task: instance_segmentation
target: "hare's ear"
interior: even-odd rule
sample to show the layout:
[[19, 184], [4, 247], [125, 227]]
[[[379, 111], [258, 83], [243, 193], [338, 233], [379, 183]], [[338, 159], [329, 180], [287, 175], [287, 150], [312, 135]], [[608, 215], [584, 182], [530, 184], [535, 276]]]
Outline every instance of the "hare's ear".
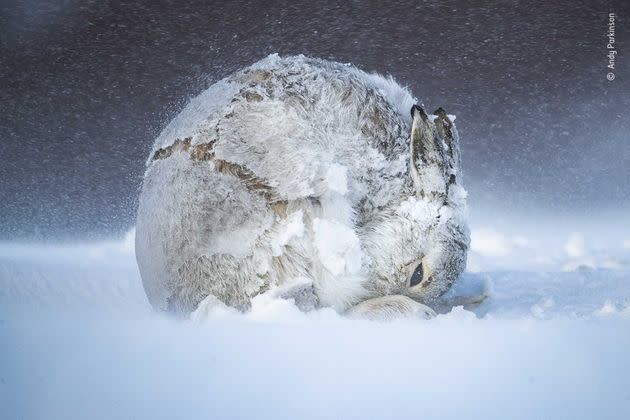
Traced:
[[457, 177], [459, 170], [459, 149], [457, 132], [454, 125], [444, 110], [440, 108], [434, 112], [435, 117], [429, 117], [423, 109], [416, 105], [411, 108], [412, 126], [410, 142], [410, 175], [419, 196], [447, 200], [449, 186], [457, 181]]
[[459, 135], [455, 126], [445, 111], [440, 107], [433, 113], [437, 117], [436, 126], [439, 136], [443, 141], [446, 147], [446, 154], [448, 166], [449, 182], [454, 183], [456, 182], [456, 178], [460, 173], [460, 167], [461, 163], [460, 156]]

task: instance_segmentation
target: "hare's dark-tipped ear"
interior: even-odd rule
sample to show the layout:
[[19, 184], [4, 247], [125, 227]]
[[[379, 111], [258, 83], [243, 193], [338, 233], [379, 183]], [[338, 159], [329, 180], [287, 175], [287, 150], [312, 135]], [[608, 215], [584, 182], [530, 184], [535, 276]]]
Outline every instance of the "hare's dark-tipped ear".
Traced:
[[411, 110], [412, 122], [410, 141], [410, 174], [417, 192], [419, 196], [446, 200], [449, 186], [456, 181], [459, 164], [459, 149], [456, 129], [444, 110], [440, 108], [434, 112], [435, 118], [430, 118], [421, 107], [414, 105]]
[[[460, 158], [459, 139], [457, 131], [454, 124], [444, 109], [440, 107], [433, 113], [437, 117], [436, 126], [438, 132], [438, 136], [442, 139], [445, 144], [445, 153], [447, 158], [449, 173], [449, 177], [457, 177], [460, 165]], [[451, 183], [455, 182], [454, 178]]]
[[416, 112], [417, 112], [424, 115], [425, 119], [427, 116], [427, 115], [423, 108], [416, 104], [414, 104], [411, 108], [410, 112], [411, 114], [411, 118], [413, 119]]

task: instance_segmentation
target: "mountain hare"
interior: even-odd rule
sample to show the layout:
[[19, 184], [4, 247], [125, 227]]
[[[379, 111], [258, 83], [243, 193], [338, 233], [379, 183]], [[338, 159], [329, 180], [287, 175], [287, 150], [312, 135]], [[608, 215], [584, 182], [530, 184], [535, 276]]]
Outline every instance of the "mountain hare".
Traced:
[[465, 218], [466, 193], [461, 184], [458, 138], [452, 119], [441, 108], [429, 115], [392, 79], [362, 72], [353, 66], [301, 56], [285, 57], [272, 55], [220, 81], [192, 100], [158, 137], [148, 160], [138, 210], [136, 241], [137, 260], [148, 299], [155, 308], [181, 314], [192, 313], [204, 299], [247, 311], [254, 296], [269, 291], [293, 299], [302, 310], [329, 306], [349, 316], [377, 319], [398, 316], [431, 316], [433, 303], [446, 292], [464, 269], [470, 239]]

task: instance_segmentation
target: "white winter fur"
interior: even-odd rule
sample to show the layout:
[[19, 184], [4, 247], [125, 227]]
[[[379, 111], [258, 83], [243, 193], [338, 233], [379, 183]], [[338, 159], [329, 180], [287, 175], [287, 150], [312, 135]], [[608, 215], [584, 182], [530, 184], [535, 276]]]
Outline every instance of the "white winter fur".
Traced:
[[[136, 246], [137, 258], [147, 296], [156, 308], [189, 314], [209, 295], [226, 304], [246, 311], [253, 296], [306, 278], [310, 285], [294, 296], [302, 307], [330, 306], [341, 312], [370, 298], [375, 309], [379, 298], [388, 297], [386, 306], [409, 298], [425, 304], [444, 293], [463, 269], [469, 239], [465, 222], [465, 191], [457, 184], [450, 185], [447, 198], [419, 194], [417, 184], [447, 182], [438, 177], [412, 180], [410, 172], [415, 166], [422, 175], [441, 170], [442, 164], [411, 162], [410, 144], [412, 96], [392, 80], [345, 65], [300, 56], [283, 58], [273, 55], [217, 83], [190, 102], [157, 139], [147, 165], [137, 221]], [[427, 281], [409, 288], [409, 276], [420, 261], [425, 268]]]

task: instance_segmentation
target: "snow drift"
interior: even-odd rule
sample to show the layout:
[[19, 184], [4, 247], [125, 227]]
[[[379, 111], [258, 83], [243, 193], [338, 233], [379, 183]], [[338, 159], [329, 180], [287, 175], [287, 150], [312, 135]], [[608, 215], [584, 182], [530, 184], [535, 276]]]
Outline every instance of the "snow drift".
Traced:
[[0, 418], [171, 418], [175, 417], [246, 418], [542, 418], [627, 419], [630, 415], [630, 360], [626, 357], [630, 342], [630, 272], [624, 267], [545, 272], [485, 271], [464, 274], [451, 291], [454, 296], [482, 289], [490, 297], [472, 312], [460, 307], [429, 321], [402, 320], [390, 323], [347, 320], [328, 308], [304, 314], [289, 301], [265, 295], [258, 296], [247, 314], [227, 310], [197, 311], [191, 319], [177, 322], [152, 311], [145, 297], [133, 255], [133, 232], [125, 240], [94, 244], [43, 245], [0, 243]]

